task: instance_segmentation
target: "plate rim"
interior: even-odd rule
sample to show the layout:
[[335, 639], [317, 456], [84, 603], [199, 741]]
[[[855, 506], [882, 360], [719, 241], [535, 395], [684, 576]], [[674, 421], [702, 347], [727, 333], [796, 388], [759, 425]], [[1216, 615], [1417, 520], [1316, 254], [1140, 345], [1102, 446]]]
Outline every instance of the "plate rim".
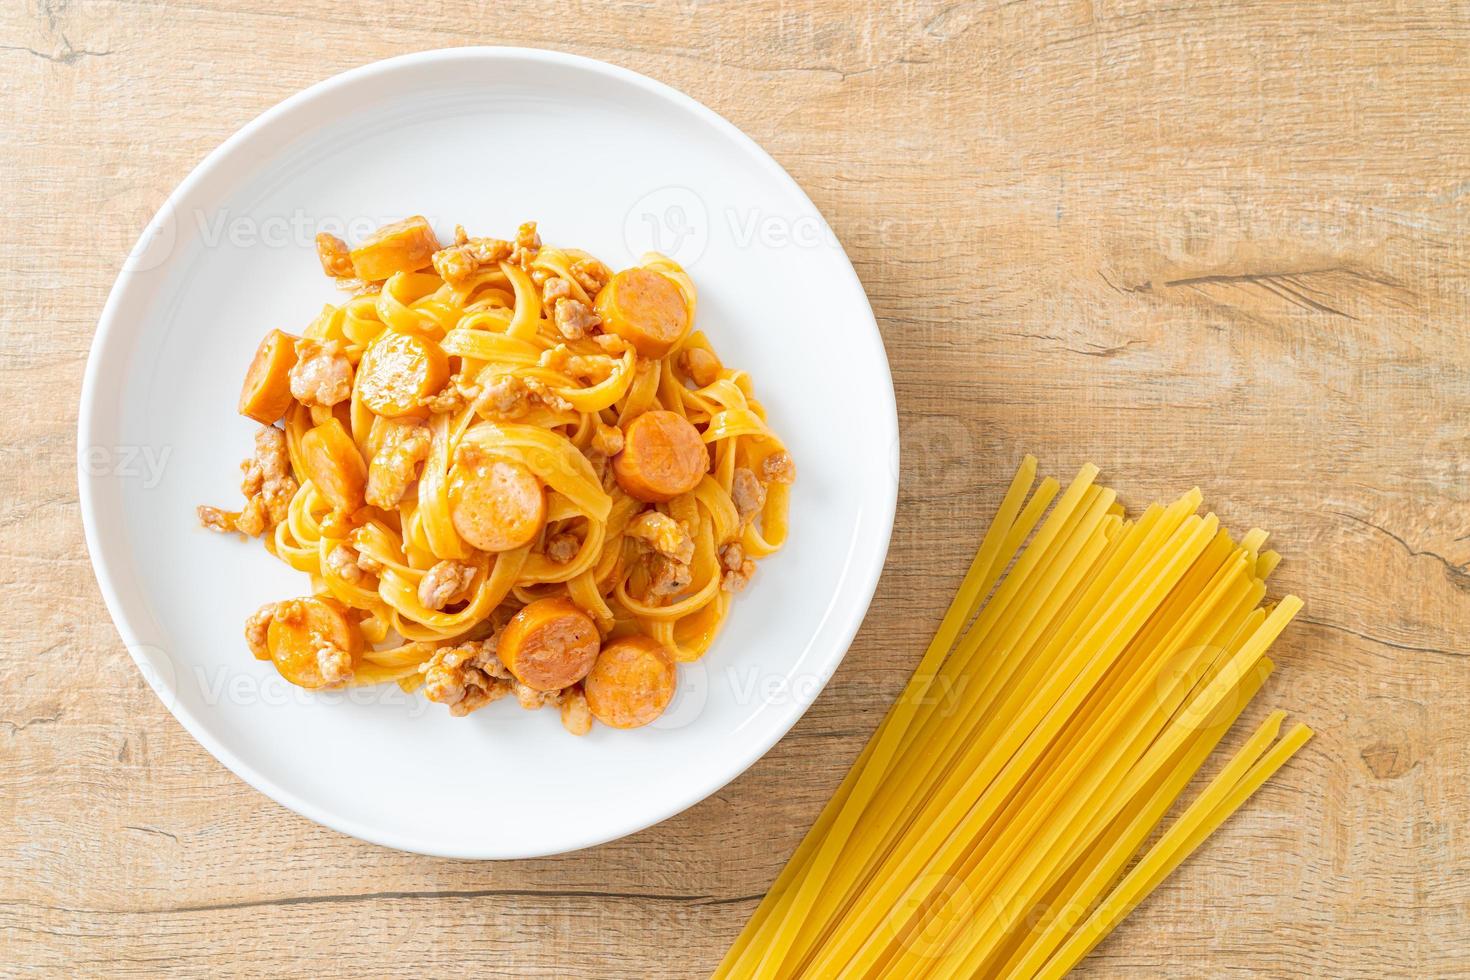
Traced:
[[141, 656], [144, 645], [113, 580], [117, 575], [102, 544], [95, 498], [109, 475], [88, 471], [87, 454], [96, 441], [98, 398], [109, 343], [118, 332], [119, 308], [135, 284], [129, 260], [159, 232], [177, 206], [240, 145], [298, 107], [369, 78], [435, 62], [451, 62], [457, 59], [526, 59], [603, 75], [678, 105], [739, 144], [820, 217], [820, 211], [793, 177], [755, 140], [716, 111], [674, 87], [629, 68], [593, 58], [551, 49], [516, 46], [456, 46], [418, 51], [363, 64], [328, 77], [290, 95], [239, 127], [195, 165], [164, 201], [123, 261], [97, 321], [82, 381], [77, 424], [77, 473], [80, 511], [89, 562], [113, 625], [139, 672], [175, 720], [221, 765], [270, 800], [323, 827], [383, 847], [430, 856], [471, 860], [515, 860], [549, 856], [598, 846], [645, 830], [691, 808], [738, 778], [782, 740], [812, 706], [840, 667], [870, 609], [891, 547], [898, 499], [900, 434], [891, 365], [868, 295], [836, 233], [831, 236], [867, 314], [864, 342], [874, 348], [883, 379], [892, 457], [891, 478], [882, 483], [875, 513], [883, 543], [855, 580], [857, 602], [838, 635], [837, 652], [815, 689], [792, 700], [790, 710], [770, 738], [748, 743], [714, 779], [692, 784], [676, 805], [563, 845], [517, 850], [438, 848], [431, 840], [408, 838], [309, 802], [243, 760], [217, 738], [173, 692], [178, 680], [168, 681]]

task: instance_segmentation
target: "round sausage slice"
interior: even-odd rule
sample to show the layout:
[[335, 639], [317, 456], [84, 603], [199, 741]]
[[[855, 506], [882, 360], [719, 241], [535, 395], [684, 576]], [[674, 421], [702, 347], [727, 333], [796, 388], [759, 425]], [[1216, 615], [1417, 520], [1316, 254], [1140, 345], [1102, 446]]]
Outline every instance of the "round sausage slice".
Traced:
[[666, 502], [697, 487], [709, 467], [708, 453], [697, 429], [685, 418], [677, 413], [664, 410], [653, 410], [636, 417], [625, 429], [623, 450], [613, 459], [613, 470], [618, 483], [629, 495], [643, 502], [654, 503]]
[[277, 603], [267, 630], [267, 646], [274, 665], [283, 678], [303, 688], [314, 689], [340, 685], [349, 680], [363, 648], [363, 637], [358, 627], [350, 621], [336, 601], [323, 597], [306, 597]]
[[279, 330], [272, 330], [261, 342], [247, 372], [238, 403], [239, 413], [267, 425], [272, 425], [283, 416], [294, 400], [290, 390], [289, 374], [296, 361], [295, 346], [296, 338]]
[[618, 272], [595, 298], [594, 306], [603, 323], [604, 329], [621, 337], [630, 343], [640, 356], [652, 359], [664, 358], [683, 338], [690, 328], [690, 315], [683, 293], [672, 280], [654, 271], [639, 266]]
[[515, 461], [488, 458], [475, 461], [473, 465], [458, 464], [451, 475], [449, 490], [451, 520], [460, 537], [474, 547], [487, 552], [504, 552], [523, 546], [535, 538], [544, 523], [546, 511], [546, 497], [543, 485], [530, 469]]
[[377, 415], [391, 418], [424, 413], [423, 400], [443, 388], [450, 375], [447, 355], [438, 344], [424, 337], [397, 331], [388, 331], [375, 340], [363, 354], [355, 380], [363, 403]]
[[415, 215], [401, 221], [388, 224], [378, 229], [349, 254], [349, 258], [357, 276], [365, 281], [382, 281], [399, 272], [410, 272], [429, 267], [433, 253], [440, 250], [440, 245], [428, 221], [422, 215]]
[[556, 691], [570, 686], [585, 677], [597, 659], [600, 646], [600, 635], [592, 619], [568, 599], [559, 597], [536, 600], [517, 612], [500, 634], [496, 650], [497, 656], [511, 674], [524, 684], [538, 691]]
[[363, 506], [367, 467], [355, 443], [337, 418], [330, 418], [325, 422], [310, 429], [301, 439], [300, 450], [305, 474], [337, 512], [351, 514]]
[[634, 635], [617, 640], [603, 649], [591, 671], [584, 680], [583, 687], [589, 708], [594, 717], [610, 727], [625, 729], [640, 727], [658, 718], [668, 706], [675, 692], [677, 680], [676, 663], [668, 651], [656, 641], [646, 635]]

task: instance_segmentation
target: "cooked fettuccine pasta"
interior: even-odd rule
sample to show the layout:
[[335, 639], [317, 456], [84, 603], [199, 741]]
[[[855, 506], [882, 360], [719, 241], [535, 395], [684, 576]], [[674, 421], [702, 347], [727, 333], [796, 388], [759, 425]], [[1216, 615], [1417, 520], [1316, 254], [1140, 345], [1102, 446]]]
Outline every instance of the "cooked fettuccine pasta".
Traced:
[[677, 688], [677, 662], [697, 659], [708, 649], [757, 562], [783, 545], [794, 464], [754, 397], [749, 375], [724, 366], [694, 322], [698, 297], [692, 280], [676, 262], [655, 252], [616, 274], [586, 252], [543, 245], [533, 222], [521, 226], [514, 241], [469, 237], [459, 228], [453, 244], [443, 248], [425, 218], [415, 217], [382, 228], [353, 250], [332, 235], [318, 235], [318, 258], [351, 298], [326, 308], [297, 336], [274, 330], [261, 342], [240, 395], [240, 413], [261, 423], [254, 458], [243, 463], [245, 504], [239, 512], [199, 507], [206, 528], [261, 537], [271, 553], [312, 578], [312, 594], [263, 606], [246, 624], [247, 645], [291, 682], [310, 689], [394, 682], [464, 714], [512, 693], [525, 708], [557, 705], [567, 729], [582, 735], [595, 719], [619, 729], [642, 726], [662, 714]]

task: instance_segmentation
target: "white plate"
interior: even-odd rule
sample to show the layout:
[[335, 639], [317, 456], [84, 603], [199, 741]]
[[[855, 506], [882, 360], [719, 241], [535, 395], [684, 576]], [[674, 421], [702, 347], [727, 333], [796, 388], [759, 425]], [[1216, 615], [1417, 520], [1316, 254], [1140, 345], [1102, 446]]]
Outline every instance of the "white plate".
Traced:
[[[778, 164], [728, 122], [682, 94], [631, 71], [564, 54], [522, 49], [468, 48], [413, 54], [342, 74], [285, 101], [233, 135], [184, 180], [146, 230], [108, 299], [90, 355], [79, 417], [80, 495], [89, 548], [107, 606], [144, 675], [178, 720], [226, 766], [275, 800], [320, 823], [381, 845], [449, 857], [514, 858], [561, 852], [624, 836], [683, 810], [741, 774], [794, 724], [836, 668], [864, 616], [886, 555], [896, 501], [898, 440], [894, 396], [881, 338], [852, 266], [814, 206]], [[425, 213], [445, 237], [459, 221], [474, 233], [505, 234], [522, 220], [537, 219], [546, 241], [585, 248], [618, 268], [653, 247], [684, 261], [700, 290], [698, 323], [729, 364], [746, 368], [798, 465], [788, 548], [763, 564], [704, 660], [681, 667], [679, 696], [658, 724], [630, 733], [599, 727], [582, 740], [564, 733], [554, 711], [526, 712], [504, 701], [463, 719], [393, 686], [314, 695], [292, 687], [246, 652], [240, 626], [263, 601], [307, 593], [310, 583], [259, 547], [199, 529], [193, 506], [238, 500], [236, 463], [249, 452], [253, 424], [234, 414], [238, 384], [258, 339], [273, 326], [299, 331], [322, 305], [341, 298], [318, 268], [311, 239], [318, 230], [346, 229], [349, 238], [410, 213]]]

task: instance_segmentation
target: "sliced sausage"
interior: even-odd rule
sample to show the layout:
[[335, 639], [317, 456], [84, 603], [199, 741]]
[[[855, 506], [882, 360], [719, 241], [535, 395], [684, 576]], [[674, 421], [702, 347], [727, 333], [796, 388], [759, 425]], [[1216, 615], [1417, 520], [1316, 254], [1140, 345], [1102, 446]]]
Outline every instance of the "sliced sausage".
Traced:
[[546, 511], [546, 495], [542, 483], [527, 467], [514, 461], [494, 459], [478, 459], [471, 465], [461, 462], [451, 476], [449, 491], [452, 522], [460, 537], [474, 547], [487, 552], [504, 552], [523, 546], [535, 538], [544, 523]]
[[248, 369], [238, 403], [239, 413], [267, 425], [272, 425], [282, 417], [291, 404], [290, 371], [296, 362], [295, 345], [297, 338], [278, 330], [272, 330], [261, 342]]
[[582, 683], [591, 714], [609, 727], [624, 729], [640, 727], [658, 718], [668, 706], [676, 690], [677, 670], [675, 660], [661, 644], [646, 635], [634, 635], [617, 640], [603, 649], [592, 669]]
[[307, 477], [337, 512], [351, 514], [363, 506], [367, 467], [356, 445], [338, 419], [331, 418], [309, 430], [301, 439], [301, 464]]
[[536, 600], [520, 610], [500, 633], [496, 648], [497, 656], [511, 674], [524, 684], [538, 691], [558, 691], [580, 681], [591, 670], [600, 650], [600, 635], [592, 619], [568, 599], [559, 597]]
[[416, 271], [430, 266], [433, 254], [441, 248], [432, 229], [424, 216], [414, 216], [381, 227], [350, 253], [350, 259], [357, 277], [366, 281], [384, 281], [395, 273]]
[[337, 601], [324, 597], [306, 597], [277, 603], [266, 632], [270, 657], [278, 671], [286, 680], [301, 687], [313, 689], [340, 685], [350, 679], [363, 649], [363, 637], [357, 625], [350, 621]]
[[604, 329], [621, 337], [631, 344], [640, 356], [657, 360], [665, 356], [684, 338], [690, 326], [690, 314], [683, 293], [672, 280], [650, 269], [635, 267], [620, 272], [599, 292], [595, 300], [595, 310], [602, 320]]
[[423, 404], [425, 399], [444, 388], [450, 374], [448, 357], [438, 343], [414, 334], [390, 330], [378, 337], [363, 354], [357, 373], [357, 387], [363, 403], [377, 415], [390, 418], [426, 413]]
[[623, 449], [613, 460], [614, 473], [618, 483], [630, 496], [648, 503], [665, 502], [694, 489], [708, 470], [710, 457], [698, 431], [686, 418], [677, 413], [664, 410], [653, 410], [638, 416], [625, 428]]

